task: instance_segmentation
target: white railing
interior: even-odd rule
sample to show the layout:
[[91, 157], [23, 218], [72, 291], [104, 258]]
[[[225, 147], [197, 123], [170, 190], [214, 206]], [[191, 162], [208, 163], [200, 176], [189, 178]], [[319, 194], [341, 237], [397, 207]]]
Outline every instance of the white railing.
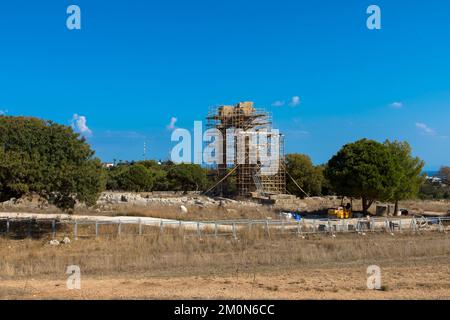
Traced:
[[71, 236], [75, 239], [82, 237], [116, 236], [129, 235], [143, 236], [157, 233], [161, 234], [177, 232], [186, 237], [196, 236], [200, 238], [209, 236], [214, 237], [226, 236], [236, 239], [252, 232], [257, 232], [265, 237], [270, 237], [280, 235], [290, 235], [303, 236], [315, 234], [327, 234], [332, 235], [350, 233], [362, 234], [380, 232], [407, 232], [418, 233], [428, 231], [447, 232], [450, 228], [450, 217], [410, 217], [406, 218], [394, 217], [378, 217], [351, 219], [309, 219], [293, 220], [289, 219], [283, 220], [233, 220], [199, 221], [156, 220], [149, 222], [139, 218], [120, 221], [63, 220], [33, 217], [35, 218], [0, 217], [0, 235], [20, 238], [49, 236], [54, 238], [60, 235]]

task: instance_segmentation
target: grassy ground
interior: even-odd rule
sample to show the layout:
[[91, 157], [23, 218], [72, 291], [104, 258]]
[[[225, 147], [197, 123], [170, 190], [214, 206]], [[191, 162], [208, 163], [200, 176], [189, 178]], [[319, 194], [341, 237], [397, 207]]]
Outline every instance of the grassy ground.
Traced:
[[[183, 214], [180, 210], [179, 205], [171, 205], [151, 204], [146, 207], [141, 207], [129, 205], [121, 206], [116, 206], [108, 215], [116, 216], [123, 215], [130, 216], [153, 217], [168, 219], [195, 221], [233, 220], [244, 219], [253, 219], [255, 220], [269, 218], [276, 219], [279, 211], [268, 206], [250, 206], [235, 204], [227, 204], [227, 208], [218, 206], [203, 207], [191, 205], [186, 205], [188, 212]], [[89, 214], [93, 212], [88, 210], [84, 213]], [[75, 214], [83, 214], [79, 211]], [[103, 215], [105, 213], [99, 213]]]
[[[196, 220], [210, 221], [215, 220], [260, 219], [265, 219], [269, 217], [275, 219], [280, 210], [267, 206], [250, 204], [244, 205], [237, 203], [230, 203], [225, 206], [213, 205], [203, 207], [198, 205], [184, 205], [188, 208], [188, 213], [182, 213], [180, 209], [180, 204], [172, 204], [150, 203], [146, 206], [141, 206], [130, 204], [111, 205], [111, 210], [103, 211], [96, 209], [96, 207], [88, 208], [81, 207], [71, 212], [76, 215], [97, 215], [120, 216], [130, 216], [151, 217], [182, 220]], [[51, 213], [60, 214], [62, 211], [52, 206], [40, 209], [35, 207], [31, 208], [24, 206], [19, 206], [15, 207], [0, 207], [0, 211], [5, 212], [22, 212], [45, 213]]]
[[[79, 240], [65, 246], [51, 247], [46, 240], [0, 240], [0, 298], [245, 298], [286, 298], [290, 299], [315, 298], [450, 298], [450, 238], [446, 234], [429, 233], [422, 235], [398, 235], [394, 236], [379, 234], [363, 236], [353, 235], [344, 235], [333, 238], [323, 236], [306, 239], [292, 237], [267, 240], [250, 235], [239, 240], [184, 238], [174, 235], [104, 239]], [[366, 289], [366, 268], [374, 263], [382, 268], [384, 291], [374, 292]], [[65, 287], [67, 265], [80, 265], [82, 277], [82, 289], [73, 291]]]

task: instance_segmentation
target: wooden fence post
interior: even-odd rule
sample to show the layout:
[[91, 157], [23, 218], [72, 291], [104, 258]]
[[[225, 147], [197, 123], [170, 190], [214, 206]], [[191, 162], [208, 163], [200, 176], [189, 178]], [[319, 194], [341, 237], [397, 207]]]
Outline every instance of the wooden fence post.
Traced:
[[96, 220], [95, 225], [95, 237], [97, 238], [99, 234], [98, 223]]
[[122, 224], [120, 220], [119, 219], [118, 226], [118, 236], [122, 236], [121, 235]]
[[438, 228], [439, 232], [444, 232], [445, 230], [445, 228], [440, 217], [438, 219]]
[[139, 231], [139, 235], [142, 235], [142, 221], [139, 217], [139, 227], [138, 225]]
[[10, 225], [10, 221], [9, 217], [7, 217], [6, 224], [6, 234], [8, 237], [9, 233]]
[[78, 238], [78, 222], [75, 222], [74, 225], [74, 239], [77, 240]]
[[31, 237], [31, 227], [32, 221], [31, 217], [28, 221], [28, 237]]
[[52, 239], [55, 239], [56, 235], [56, 221], [54, 220], [52, 220]]

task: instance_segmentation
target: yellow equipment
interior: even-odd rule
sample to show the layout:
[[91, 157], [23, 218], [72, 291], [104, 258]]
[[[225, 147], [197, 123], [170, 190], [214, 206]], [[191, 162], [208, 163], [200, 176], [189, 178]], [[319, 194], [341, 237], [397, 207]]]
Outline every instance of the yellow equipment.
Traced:
[[351, 206], [347, 206], [345, 207], [339, 206], [341, 207], [329, 209], [328, 211], [328, 215], [333, 218], [342, 219], [347, 219], [352, 218], [352, 211]]

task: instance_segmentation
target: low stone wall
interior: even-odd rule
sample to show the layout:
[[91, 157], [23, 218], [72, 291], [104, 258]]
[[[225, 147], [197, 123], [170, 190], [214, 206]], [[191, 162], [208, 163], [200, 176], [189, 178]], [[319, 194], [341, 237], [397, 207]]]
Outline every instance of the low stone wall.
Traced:
[[324, 197], [311, 197], [302, 199], [297, 197], [293, 195], [271, 195], [266, 199], [262, 199], [259, 201], [263, 204], [272, 206], [276, 209], [284, 211], [314, 212], [326, 211], [329, 207], [330, 208], [337, 206], [341, 203], [341, 200], [334, 196]]

